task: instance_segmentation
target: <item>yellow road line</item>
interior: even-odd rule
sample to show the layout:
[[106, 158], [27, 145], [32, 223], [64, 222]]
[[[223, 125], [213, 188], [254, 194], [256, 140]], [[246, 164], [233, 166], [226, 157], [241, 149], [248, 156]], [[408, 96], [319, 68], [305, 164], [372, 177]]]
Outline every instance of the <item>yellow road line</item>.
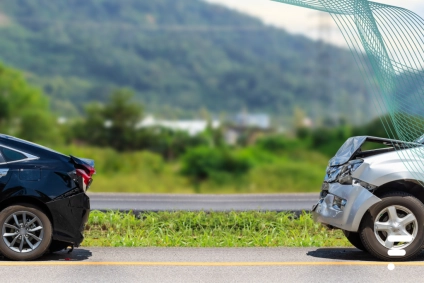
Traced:
[[[384, 266], [388, 265], [388, 262], [357, 262], [353, 261], [333, 262], [105, 262], [83, 261], [71, 261], [73, 260], [66, 261], [63, 260], [59, 261], [44, 261], [22, 262], [0, 261], [0, 267], [3, 266], [106, 266], [110, 265], [119, 266], [194, 266], [211, 266], [209, 267], [218, 266], [220, 267], [225, 266], [333, 266], [347, 266], [351, 265], [362, 266]], [[424, 266], [424, 262], [396, 262], [395, 266]]]

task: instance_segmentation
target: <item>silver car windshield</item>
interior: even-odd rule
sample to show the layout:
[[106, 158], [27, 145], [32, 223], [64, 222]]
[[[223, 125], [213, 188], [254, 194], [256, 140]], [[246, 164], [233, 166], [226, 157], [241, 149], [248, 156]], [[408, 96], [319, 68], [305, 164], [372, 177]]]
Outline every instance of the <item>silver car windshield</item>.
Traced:
[[424, 133], [423, 135], [419, 137], [419, 138], [414, 141], [414, 142], [419, 143], [424, 143]]

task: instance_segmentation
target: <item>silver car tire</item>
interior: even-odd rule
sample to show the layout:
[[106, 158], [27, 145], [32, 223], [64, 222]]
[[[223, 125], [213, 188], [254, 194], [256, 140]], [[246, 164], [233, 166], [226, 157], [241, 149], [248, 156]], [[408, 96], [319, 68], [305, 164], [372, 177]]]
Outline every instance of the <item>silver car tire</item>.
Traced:
[[[410, 194], [403, 192], [392, 192], [381, 196], [382, 201], [377, 203], [370, 208], [369, 212], [365, 214], [360, 227], [360, 235], [363, 244], [370, 254], [382, 260], [389, 261], [404, 261], [413, 259], [421, 252], [424, 241], [424, 206], [422, 202]], [[397, 235], [413, 237], [411, 242], [389, 242], [389, 235]], [[393, 250], [404, 251], [405, 255], [389, 255], [389, 250]]]
[[344, 230], [343, 231], [343, 232], [345, 236], [352, 245], [356, 248], [362, 251], [367, 252], [366, 248], [364, 246], [360, 237], [360, 234], [356, 232], [352, 232]]

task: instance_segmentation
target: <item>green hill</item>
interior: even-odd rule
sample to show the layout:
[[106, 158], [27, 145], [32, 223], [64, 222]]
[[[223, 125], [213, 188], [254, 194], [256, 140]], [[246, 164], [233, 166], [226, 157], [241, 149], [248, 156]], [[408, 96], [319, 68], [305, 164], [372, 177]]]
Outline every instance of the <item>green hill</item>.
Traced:
[[[283, 117], [291, 117], [295, 105], [307, 109], [308, 113], [316, 116], [331, 112], [348, 117], [352, 121], [367, 120], [374, 107], [367, 102], [367, 95], [358, 69], [353, 61], [349, 51], [331, 46], [325, 46], [326, 54], [321, 60], [317, 60], [319, 51], [323, 49], [321, 43], [268, 26], [255, 19], [228, 9], [198, 0], [175, 1], [171, 0], [142, 1], [137, 0], [4, 0], [0, 2], [0, 60], [15, 67], [25, 70], [30, 80], [41, 86], [51, 98], [54, 110], [65, 115], [75, 115], [88, 101], [105, 100], [111, 88], [125, 86], [136, 90], [138, 98], [147, 105], [149, 111], [181, 116], [185, 113], [193, 113], [204, 107], [214, 113], [239, 111], [245, 107], [250, 111], [265, 111]], [[329, 65], [332, 80], [330, 84], [325, 83], [325, 65]]]

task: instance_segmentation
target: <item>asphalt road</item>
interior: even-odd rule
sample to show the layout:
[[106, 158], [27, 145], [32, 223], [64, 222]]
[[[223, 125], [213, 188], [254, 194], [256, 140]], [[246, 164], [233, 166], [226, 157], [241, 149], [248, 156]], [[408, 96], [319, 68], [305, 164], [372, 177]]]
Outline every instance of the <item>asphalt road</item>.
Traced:
[[421, 282], [424, 274], [424, 253], [414, 262], [394, 263], [394, 270], [388, 270], [388, 262], [375, 262], [373, 258], [367, 254], [355, 249], [323, 248], [78, 248], [71, 254], [62, 252], [42, 257], [39, 261], [29, 262], [13, 262], [0, 259], [1, 282], [148, 282], [303, 282], [338, 282], [403, 282]]
[[253, 210], [282, 211], [292, 211], [311, 210], [312, 205], [316, 203], [319, 197], [318, 193], [294, 194], [246, 194], [224, 195], [204, 195], [160, 194], [134, 194], [112, 193], [89, 193], [91, 201], [91, 208], [101, 210], [122, 210], [126, 211], [130, 210], [139, 211], [164, 211], [183, 210], [196, 211], [200, 210], [229, 211], [234, 210], [238, 211]]

